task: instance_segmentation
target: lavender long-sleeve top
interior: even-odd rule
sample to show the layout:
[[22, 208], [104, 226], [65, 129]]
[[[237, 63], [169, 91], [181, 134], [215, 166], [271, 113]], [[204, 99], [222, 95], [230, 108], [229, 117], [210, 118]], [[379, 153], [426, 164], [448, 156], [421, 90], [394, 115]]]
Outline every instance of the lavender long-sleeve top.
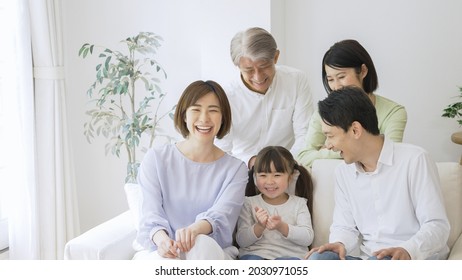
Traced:
[[158, 249], [152, 241], [152, 236], [159, 230], [166, 230], [169, 236], [174, 239], [176, 230], [188, 226], [198, 220], [206, 220], [213, 226], [210, 235], [223, 249], [232, 245], [232, 236], [244, 199], [245, 186], [248, 180], [247, 167], [242, 161], [226, 154], [216, 161], [208, 163], [198, 163], [187, 158], [179, 151], [175, 144], [172, 144], [149, 150], [140, 166], [138, 179], [142, 192], [142, 200], [140, 225], [137, 240], [144, 248], [154, 250]]

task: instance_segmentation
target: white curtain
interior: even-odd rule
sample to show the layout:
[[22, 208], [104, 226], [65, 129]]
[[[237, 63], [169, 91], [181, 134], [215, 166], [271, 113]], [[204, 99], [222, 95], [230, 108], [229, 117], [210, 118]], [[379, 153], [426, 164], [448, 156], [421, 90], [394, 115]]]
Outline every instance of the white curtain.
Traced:
[[[19, 172], [23, 172], [26, 179], [16, 189], [13, 214], [10, 219], [10, 259], [62, 259], [65, 243], [79, 233], [78, 217], [71, 151], [67, 132], [65, 90], [63, 63], [60, 0], [19, 0], [18, 32], [20, 39], [19, 45], [22, 53], [18, 55], [22, 68], [18, 69], [21, 80], [19, 84], [26, 85], [21, 91], [18, 106], [21, 115], [18, 120], [23, 128], [19, 139], [24, 139], [23, 145], [24, 153], [18, 166]], [[30, 17], [30, 22], [25, 23]]]
[[34, 103], [31, 48], [28, 5], [25, 0], [7, 2], [5, 14], [10, 16], [10, 25], [4, 27], [9, 29], [8, 36], [3, 42], [8, 45], [7, 49], [11, 56], [7, 56], [6, 64], [8, 68], [5, 74], [4, 84], [5, 88], [5, 107], [6, 115], [10, 117], [5, 130], [10, 135], [2, 135], [5, 139], [7, 148], [5, 157], [6, 157], [7, 169], [4, 175], [10, 177], [5, 180], [8, 184], [8, 194], [12, 198], [7, 200], [8, 204], [9, 236], [10, 259], [37, 259], [37, 243], [34, 235], [36, 226], [36, 204], [34, 199], [36, 186], [35, 175], [35, 139], [34, 116]]

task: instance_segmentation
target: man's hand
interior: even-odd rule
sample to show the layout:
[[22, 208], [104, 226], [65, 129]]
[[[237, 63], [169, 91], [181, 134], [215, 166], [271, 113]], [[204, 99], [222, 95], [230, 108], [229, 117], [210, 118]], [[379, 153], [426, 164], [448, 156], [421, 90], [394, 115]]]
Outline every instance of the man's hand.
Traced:
[[387, 256], [390, 256], [392, 260], [411, 260], [411, 258], [408, 252], [404, 248], [400, 247], [394, 247], [390, 248], [382, 249], [373, 253], [373, 255], [377, 257], [378, 260], [382, 259]]
[[342, 243], [338, 242], [334, 243], [328, 243], [312, 249], [306, 254], [304, 258], [307, 259], [315, 252], [321, 253], [325, 251], [332, 251], [338, 254], [341, 260], [345, 260], [346, 255], [346, 251], [345, 247]]

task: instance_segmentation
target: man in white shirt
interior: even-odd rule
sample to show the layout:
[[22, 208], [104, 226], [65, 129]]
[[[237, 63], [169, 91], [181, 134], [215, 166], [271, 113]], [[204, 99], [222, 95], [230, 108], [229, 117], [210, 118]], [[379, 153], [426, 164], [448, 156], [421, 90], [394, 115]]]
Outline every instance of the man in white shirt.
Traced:
[[328, 244], [313, 249], [306, 255], [311, 259], [394, 259], [398, 260], [421, 259], [446, 259], [449, 251], [447, 244], [450, 227], [443, 202], [437, 168], [425, 150], [417, 146], [403, 143], [394, 143], [379, 133], [376, 111], [371, 101], [360, 88], [348, 87], [330, 93], [328, 97], [318, 103], [322, 124], [322, 131], [326, 135], [328, 148], [340, 152], [344, 162], [335, 169], [335, 206]]
[[277, 145], [288, 148], [295, 157], [303, 146], [305, 137], [313, 110], [312, 97], [310, 93], [307, 76], [299, 70], [285, 66], [276, 65], [280, 52], [272, 35], [262, 28], [255, 27], [236, 34], [231, 41], [231, 58], [240, 71], [238, 79], [229, 86], [226, 90], [232, 111], [232, 127], [230, 133], [222, 139], [215, 141], [217, 145], [225, 151], [244, 161], [249, 167], [253, 166], [253, 157], [263, 148], [269, 145]]

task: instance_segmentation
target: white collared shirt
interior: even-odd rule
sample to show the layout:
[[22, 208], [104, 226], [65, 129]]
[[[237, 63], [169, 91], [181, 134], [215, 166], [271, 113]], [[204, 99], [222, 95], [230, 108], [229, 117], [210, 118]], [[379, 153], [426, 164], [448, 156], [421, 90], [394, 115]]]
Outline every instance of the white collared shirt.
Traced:
[[289, 149], [295, 157], [303, 146], [310, 119], [313, 112], [313, 105], [307, 77], [304, 73], [291, 67], [276, 65], [276, 73], [272, 83], [266, 94], [261, 94], [248, 89], [240, 77], [228, 87], [226, 91], [232, 110], [232, 127], [230, 133], [222, 139], [215, 141], [216, 145], [247, 163], [250, 158], [255, 155], [264, 147], [270, 145], [278, 145]]
[[371, 256], [375, 251], [385, 248], [396, 247], [402, 247], [407, 250], [412, 259], [446, 258], [449, 251], [447, 244], [450, 226], [446, 214], [441, 192], [438, 171], [436, 165], [429, 157], [426, 151], [419, 147], [409, 144], [395, 143], [385, 138], [384, 144], [379, 159], [376, 170], [372, 172], [365, 172], [358, 163], [339, 165], [336, 170], [335, 207], [329, 242], [342, 242], [345, 246], [349, 255], [357, 246], [359, 239], [362, 235], [361, 252], [361, 257]]

